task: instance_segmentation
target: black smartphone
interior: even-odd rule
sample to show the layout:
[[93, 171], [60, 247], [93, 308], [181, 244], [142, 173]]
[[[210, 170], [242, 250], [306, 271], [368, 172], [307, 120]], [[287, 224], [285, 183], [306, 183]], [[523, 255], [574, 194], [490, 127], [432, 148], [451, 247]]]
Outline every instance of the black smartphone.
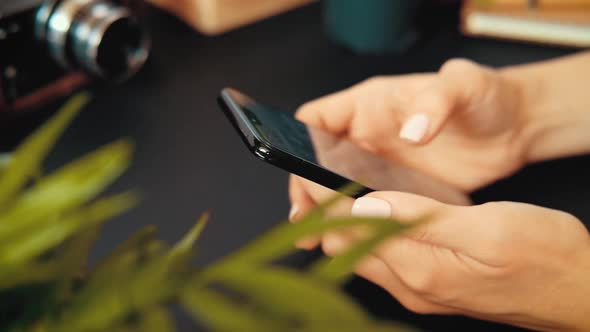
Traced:
[[359, 197], [375, 190], [391, 190], [409, 192], [434, 198], [448, 203], [465, 205], [469, 203], [469, 199], [463, 193], [418, 172], [395, 164], [358, 146], [346, 139], [337, 137], [317, 128], [308, 126], [294, 118], [291, 114], [261, 103], [232, 88], [226, 88], [221, 91], [218, 101], [223, 111], [250, 151], [257, 157], [284, 170], [336, 191], [351, 183], [356, 183], [359, 189], [349, 195], [353, 197]]

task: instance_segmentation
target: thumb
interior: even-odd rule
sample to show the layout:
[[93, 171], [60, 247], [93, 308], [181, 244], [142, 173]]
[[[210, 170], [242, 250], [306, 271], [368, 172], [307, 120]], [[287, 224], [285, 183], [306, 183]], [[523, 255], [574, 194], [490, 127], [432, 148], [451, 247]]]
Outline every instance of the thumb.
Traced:
[[430, 218], [423, 224], [410, 231], [408, 237], [417, 239], [426, 243], [451, 249], [460, 250], [471, 247], [485, 235], [481, 234], [481, 227], [474, 227], [474, 215], [473, 207], [457, 206], [445, 204], [430, 198], [407, 193], [387, 191], [371, 193], [355, 200], [351, 210], [353, 216], [364, 216], [392, 218], [405, 223], [410, 223], [425, 217]]
[[468, 60], [454, 59], [448, 61], [442, 66], [433, 82], [416, 95], [408, 110], [399, 134], [400, 138], [419, 145], [426, 144], [436, 137], [454, 113], [468, 108], [468, 104], [472, 101], [474, 95], [481, 95], [482, 89], [485, 90], [486, 83], [490, 80], [488, 71], [481, 66]]
[[428, 214], [445, 209], [446, 205], [436, 200], [421, 196], [402, 192], [386, 191], [379, 191], [370, 193], [355, 200], [351, 210], [352, 216], [367, 217], [372, 217], [393, 218], [405, 222], [410, 222]]
[[438, 294], [439, 289], [446, 289], [448, 285], [453, 285], [457, 275], [454, 264], [456, 256], [448, 254], [456, 251], [444, 249], [451, 249], [446, 238], [454, 235], [439, 224], [441, 222], [446, 223], [453, 218], [444, 217], [453, 214], [453, 207], [428, 198], [399, 192], [375, 192], [356, 200], [353, 206], [352, 214], [358, 216], [391, 217], [402, 220], [410, 221], [430, 213], [436, 213], [437, 220], [419, 226], [404, 237], [394, 237], [387, 240], [374, 250], [373, 255], [384, 263], [395, 277], [412, 293], [423, 296]]

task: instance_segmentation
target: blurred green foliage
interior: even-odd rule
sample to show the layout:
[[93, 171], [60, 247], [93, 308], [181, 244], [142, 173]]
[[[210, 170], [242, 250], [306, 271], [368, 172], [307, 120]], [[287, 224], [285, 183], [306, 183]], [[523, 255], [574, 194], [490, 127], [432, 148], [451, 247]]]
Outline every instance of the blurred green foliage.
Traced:
[[[130, 162], [133, 148], [129, 141], [122, 140], [109, 144], [74, 161], [49, 174], [41, 176], [42, 163], [58, 138], [89, 98], [87, 94], [79, 94], [70, 99], [56, 115], [29, 137], [0, 166], [0, 330], [13, 332], [94, 331], [132, 332], [175, 331], [174, 323], [168, 312], [168, 304], [178, 303], [198, 321], [215, 331], [407, 331], [411, 330], [375, 320], [341, 291], [340, 284], [351, 275], [356, 262], [384, 239], [405, 229], [402, 225], [390, 220], [341, 218], [327, 221], [323, 213], [335, 200], [325, 203], [297, 224], [282, 223], [242, 249], [209, 266], [198, 268], [189, 263], [194, 251], [193, 247], [208, 219], [204, 215], [182, 240], [170, 247], [158, 239], [154, 228], [149, 226], [139, 231], [93, 267], [87, 266], [88, 253], [103, 223], [136, 205], [138, 201], [137, 193], [129, 192], [103, 197], [98, 196], [126, 170]], [[270, 263], [295, 251], [293, 241], [306, 236], [360, 225], [369, 226], [374, 229], [373, 235], [339, 257], [322, 259], [306, 272], [289, 269]]]

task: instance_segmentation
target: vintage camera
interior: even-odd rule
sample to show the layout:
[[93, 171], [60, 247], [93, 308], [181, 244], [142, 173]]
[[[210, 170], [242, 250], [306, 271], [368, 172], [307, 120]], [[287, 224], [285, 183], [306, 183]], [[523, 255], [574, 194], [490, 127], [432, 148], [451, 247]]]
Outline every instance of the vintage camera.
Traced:
[[40, 106], [52, 100], [68, 94], [82, 86], [92, 83], [119, 82], [128, 78], [138, 71], [147, 60], [150, 46], [147, 33], [141, 22], [144, 2], [137, 0], [0, 0], [0, 111], [29, 109]]

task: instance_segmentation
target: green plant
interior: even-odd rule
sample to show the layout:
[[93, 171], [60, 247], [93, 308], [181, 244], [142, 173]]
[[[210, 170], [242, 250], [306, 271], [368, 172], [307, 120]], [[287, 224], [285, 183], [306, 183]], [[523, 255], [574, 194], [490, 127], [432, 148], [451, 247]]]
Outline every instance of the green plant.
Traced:
[[[127, 168], [132, 155], [132, 144], [124, 139], [107, 145], [46, 175], [41, 175], [42, 163], [57, 139], [89, 97], [84, 93], [69, 100], [57, 114], [21, 144], [0, 167], [0, 327], [2, 331], [145, 331], [174, 331], [174, 324], [167, 311], [167, 305], [177, 302], [196, 319], [215, 330], [228, 331], [324, 331], [334, 329], [342, 331], [404, 331], [409, 330], [374, 320], [340, 290], [340, 284], [351, 275], [355, 263], [383, 239], [403, 230], [404, 226], [390, 220], [342, 218], [326, 220], [324, 212], [337, 198], [321, 206], [297, 224], [282, 223], [242, 249], [209, 266], [198, 268], [189, 263], [195, 243], [207, 221], [206, 215], [175, 246], [169, 246], [157, 239], [154, 227], [143, 228], [93, 267], [86, 266], [88, 253], [104, 222], [136, 205], [138, 201], [137, 194], [130, 192], [99, 198], [99, 194]], [[332, 259], [321, 259], [306, 273], [269, 263], [294, 251], [293, 242], [303, 236], [361, 225], [375, 230], [374, 235], [346, 253]]]

